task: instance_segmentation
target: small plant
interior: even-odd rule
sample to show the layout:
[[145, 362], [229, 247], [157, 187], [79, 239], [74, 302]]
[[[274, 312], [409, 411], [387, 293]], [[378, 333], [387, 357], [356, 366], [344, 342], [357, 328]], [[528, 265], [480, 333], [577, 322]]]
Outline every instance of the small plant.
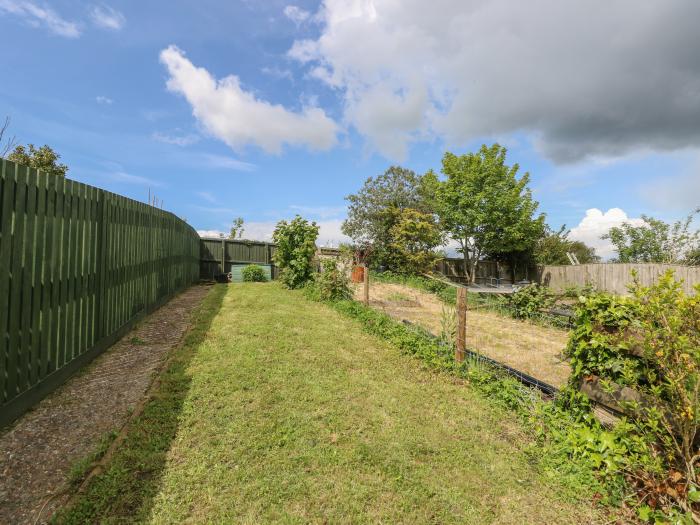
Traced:
[[243, 282], [266, 282], [267, 280], [264, 270], [261, 266], [252, 264], [243, 268], [242, 272]]
[[317, 274], [314, 287], [317, 298], [323, 301], [333, 301], [350, 299], [352, 296], [352, 291], [350, 287], [349, 277], [345, 271], [339, 267], [338, 261], [334, 259], [324, 259], [321, 265], [321, 271]]

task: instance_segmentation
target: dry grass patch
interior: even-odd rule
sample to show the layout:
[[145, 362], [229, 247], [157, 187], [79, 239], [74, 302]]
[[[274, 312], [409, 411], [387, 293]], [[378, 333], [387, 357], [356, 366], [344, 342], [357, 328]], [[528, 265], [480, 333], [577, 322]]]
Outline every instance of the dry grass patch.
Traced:
[[[470, 310], [467, 315], [467, 344], [473, 349], [485, 355], [531, 375], [556, 387], [566, 386], [571, 371], [562, 354], [567, 343], [568, 335], [566, 331], [506, 317], [495, 312], [486, 310]], [[399, 320], [404, 319], [421, 326], [436, 334], [441, 333], [444, 303], [433, 294], [420, 291], [404, 285], [372, 282], [370, 288], [370, 305]], [[362, 285], [357, 285], [355, 289], [355, 299], [362, 300]], [[411, 302], [396, 300], [397, 297], [410, 297]]]

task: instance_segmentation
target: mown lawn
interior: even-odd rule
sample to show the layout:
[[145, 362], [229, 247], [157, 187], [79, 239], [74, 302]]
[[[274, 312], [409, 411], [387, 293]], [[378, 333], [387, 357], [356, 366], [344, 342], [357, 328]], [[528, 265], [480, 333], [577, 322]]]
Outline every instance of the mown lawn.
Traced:
[[[422, 368], [420, 363], [362, 331], [361, 326], [324, 305], [310, 302], [300, 293], [286, 291], [276, 284], [229, 285], [218, 313], [201, 337], [190, 338], [181, 365], [176, 415], [163, 416], [164, 439], [157, 422], [149, 424], [140, 439], [128, 439], [105, 474], [98, 476], [73, 508], [61, 516], [59, 522], [136, 520], [157, 523], [205, 522], [210, 523], [589, 523], [597, 520], [589, 505], [564, 502], [557, 487], [545, 482], [523, 452], [528, 440], [515, 418], [475, 392], [460, 380]], [[150, 451], [163, 457], [157, 465], [144, 466]], [[209, 295], [222, 294], [222, 286], [216, 286]]]

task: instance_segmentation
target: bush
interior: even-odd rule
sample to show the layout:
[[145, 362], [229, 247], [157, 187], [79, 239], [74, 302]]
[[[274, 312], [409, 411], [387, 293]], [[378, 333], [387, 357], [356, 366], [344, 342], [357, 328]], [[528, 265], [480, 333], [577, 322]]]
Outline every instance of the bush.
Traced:
[[274, 257], [274, 261], [280, 269], [280, 281], [287, 287], [292, 289], [304, 287], [312, 279], [314, 270], [313, 265], [313, 260], [316, 250], [315, 242], [318, 236], [319, 228], [315, 222], [309, 222], [298, 215], [290, 222], [280, 221], [277, 225], [273, 234], [273, 241], [278, 245]]
[[647, 445], [647, 457], [656, 460], [646, 462], [643, 470], [630, 472], [647, 504], [640, 516], [651, 519], [659, 519], [659, 509], [683, 523], [700, 517], [700, 486], [696, 470], [700, 455], [700, 286], [696, 287], [696, 296], [686, 296], [669, 271], [655, 286], [643, 287], [636, 283], [631, 287], [632, 298], [620, 298], [598, 293], [582, 299], [576, 315], [576, 327], [571, 336], [567, 351], [573, 367], [573, 382], [588, 375], [599, 375], [608, 385], [610, 390], [620, 385], [629, 386], [641, 396], [638, 401], [620, 401], [633, 423], [631, 433]]
[[346, 300], [352, 298], [352, 292], [348, 275], [339, 265], [335, 259], [326, 259], [322, 261], [321, 270], [316, 276], [314, 286], [315, 290], [312, 296], [316, 299], [323, 301], [331, 301]]
[[243, 282], [263, 282], [267, 281], [267, 279], [264, 270], [261, 266], [252, 264], [245, 267], [242, 271]]
[[550, 308], [554, 305], [556, 298], [547, 287], [536, 284], [531, 284], [515, 292], [508, 297], [508, 305], [510, 308], [512, 316], [518, 319], [526, 319], [538, 317], [542, 311]]

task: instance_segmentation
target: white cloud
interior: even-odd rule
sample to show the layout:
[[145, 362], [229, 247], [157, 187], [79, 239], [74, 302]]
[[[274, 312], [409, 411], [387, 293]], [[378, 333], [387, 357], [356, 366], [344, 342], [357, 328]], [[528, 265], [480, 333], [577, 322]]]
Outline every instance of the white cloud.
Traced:
[[252, 171], [256, 169], [256, 165], [225, 156], [212, 154], [203, 154], [202, 158], [205, 164], [210, 168], [243, 171]]
[[218, 238], [222, 236], [226, 236], [229, 234], [219, 230], [197, 230], [198, 235], [203, 238]]
[[211, 203], [216, 203], [217, 201], [215, 197], [212, 193], [203, 191], [199, 191], [201, 192], [197, 192], [197, 195], [201, 197], [203, 199]]
[[163, 186], [163, 183], [153, 179], [136, 175], [129, 174], [122, 171], [113, 172], [107, 175], [112, 180], [118, 182], [148, 186], [159, 187]]
[[101, 28], [118, 31], [118, 30], [122, 29], [126, 22], [125, 16], [120, 12], [106, 5], [95, 5], [97, 6], [92, 6], [89, 13], [92, 20], [95, 25]]
[[[639, 150], [668, 151], [700, 143], [700, 53], [700, 35], [696, 22], [700, 17], [700, 1], [676, 0], [645, 2], [622, 0], [606, 3], [603, 10], [575, 0], [540, 0], [536, 2], [453, 0], [325, 0], [315, 17], [322, 23], [319, 38], [295, 41], [288, 55], [306, 65], [310, 75], [337, 89], [343, 100], [345, 121], [366, 138], [370, 147], [390, 158], [403, 158], [411, 142], [437, 137], [454, 146], [474, 139], [493, 138], [524, 131], [551, 160], [568, 162], [590, 157], [615, 157]], [[672, 27], [674, 31], [659, 31], [659, 27]]]
[[97, 96], [95, 99], [98, 104], [111, 105], [113, 104], [114, 100], [108, 97], [104, 96]]
[[40, 6], [30, 1], [24, 0], [0, 0], [0, 13], [12, 14], [21, 18], [33, 27], [46, 27], [51, 33], [68, 38], [76, 38], [80, 36], [81, 32], [77, 23], [69, 21], [63, 18], [48, 5]]
[[620, 226], [626, 222], [635, 225], [643, 225], [644, 221], [639, 218], [629, 218], [625, 212], [619, 208], [610, 208], [607, 212], [603, 212], [599, 209], [593, 208], [587, 210], [585, 216], [577, 226], [571, 229], [570, 239], [584, 242], [587, 245], [595, 248], [597, 254], [604, 259], [608, 259], [615, 255], [615, 251], [610, 241], [601, 239], [611, 228]]
[[197, 143], [200, 139], [199, 135], [193, 134], [179, 135], [168, 135], [163, 133], [157, 132], [152, 133], [152, 138], [157, 141], [165, 143], [184, 147], [190, 145]]
[[284, 145], [305, 146], [315, 150], [324, 150], [336, 145], [338, 126], [319, 107], [306, 107], [300, 112], [289, 111], [281, 105], [259, 99], [252, 93], [242, 88], [238, 77], [231, 75], [219, 80], [215, 79], [206, 69], [195, 67], [175, 45], [161, 51], [160, 59], [169, 71], [167, 86], [170, 91], [183, 95], [192, 107], [193, 115], [207, 131], [238, 151], [248, 145], [255, 145], [270, 153], [280, 153]]
[[285, 16], [298, 25], [304, 22], [310, 18], [311, 13], [297, 6], [291, 5], [287, 5], [284, 9]]
[[[342, 220], [329, 220], [327, 221], [316, 221], [320, 228], [317, 245], [322, 246], [336, 246], [341, 242], [350, 242], [350, 239], [343, 235], [340, 229], [342, 224]], [[250, 240], [255, 240], [268, 242], [272, 242], [272, 235], [277, 223], [276, 221], [264, 221], [260, 222], [245, 222], [243, 237]], [[229, 233], [218, 230], [197, 230], [198, 234], [202, 237], [219, 237], [219, 233]]]

